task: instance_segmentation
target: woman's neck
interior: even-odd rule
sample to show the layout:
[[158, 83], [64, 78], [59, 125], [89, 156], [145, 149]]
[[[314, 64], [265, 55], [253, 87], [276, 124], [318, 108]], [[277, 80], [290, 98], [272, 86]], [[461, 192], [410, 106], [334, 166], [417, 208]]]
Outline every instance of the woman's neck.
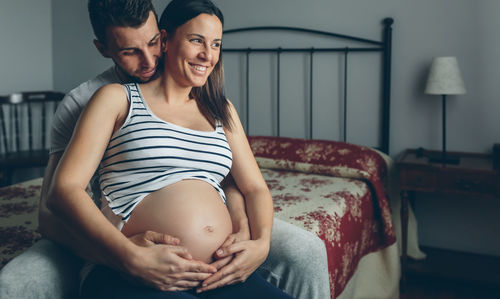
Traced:
[[181, 86], [170, 76], [164, 72], [156, 79], [148, 83], [151, 87], [152, 92], [158, 96], [160, 96], [165, 99], [168, 104], [176, 105], [185, 103], [191, 100], [189, 96], [192, 89], [192, 87], [185, 87]]

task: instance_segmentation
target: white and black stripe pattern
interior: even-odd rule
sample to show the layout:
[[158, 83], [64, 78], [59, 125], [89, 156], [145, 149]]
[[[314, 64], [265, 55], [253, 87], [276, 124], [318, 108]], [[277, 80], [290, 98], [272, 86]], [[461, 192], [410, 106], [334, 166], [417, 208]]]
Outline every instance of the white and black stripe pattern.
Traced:
[[220, 183], [230, 171], [232, 160], [232, 154], [221, 123], [217, 121], [216, 130], [209, 132], [192, 130], [168, 123], [158, 118], [150, 111], [141, 94], [137, 83], [125, 85], [128, 98], [131, 104], [127, 118], [121, 128], [112, 136], [100, 165], [99, 172], [99, 180], [101, 189], [112, 211], [126, 222], [135, 207], [145, 196], [166, 186], [185, 179], [200, 179], [212, 185], [219, 193], [225, 203], [225, 196]]

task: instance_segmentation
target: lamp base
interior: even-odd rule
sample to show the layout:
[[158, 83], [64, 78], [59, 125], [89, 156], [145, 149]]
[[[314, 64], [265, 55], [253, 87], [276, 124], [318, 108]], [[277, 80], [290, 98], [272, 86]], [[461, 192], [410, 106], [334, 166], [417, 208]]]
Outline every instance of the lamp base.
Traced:
[[447, 164], [458, 165], [460, 162], [460, 157], [457, 155], [449, 154], [447, 153], [444, 157], [442, 153], [430, 153], [432, 154], [428, 154], [428, 161], [432, 163], [438, 163]]

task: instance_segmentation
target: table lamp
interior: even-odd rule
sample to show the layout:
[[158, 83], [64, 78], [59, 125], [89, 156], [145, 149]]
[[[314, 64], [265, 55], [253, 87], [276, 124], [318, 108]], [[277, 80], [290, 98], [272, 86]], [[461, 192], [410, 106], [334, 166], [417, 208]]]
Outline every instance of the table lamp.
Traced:
[[459, 164], [459, 159], [458, 157], [446, 154], [446, 95], [452, 95], [465, 94], [466, 92], [465, 86], [458, 65], [456, 57], [435, 57], [432, 62], [425, 90], [425, 94], [438, 95], [442, 95], [442, 131], [443, 129], [442, 138], [443, 138], [442, 145], [442, 151], [441, 155], [428, 157], [431, 162], [439, 162], [445, 164]]

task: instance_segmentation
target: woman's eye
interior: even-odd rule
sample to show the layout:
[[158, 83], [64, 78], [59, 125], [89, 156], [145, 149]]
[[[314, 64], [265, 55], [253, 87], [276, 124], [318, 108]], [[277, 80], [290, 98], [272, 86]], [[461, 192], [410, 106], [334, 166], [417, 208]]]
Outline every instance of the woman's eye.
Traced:
[[202, 41], [202, 40], [197, 38], [195, 39], [191, 39], [191, 42], [197, 43], [201, 43]]
[[212, 44], [212, 47], [216, 48], [220, 48], [221, 47], [221, 43], [220, 42], [216, 42]]

